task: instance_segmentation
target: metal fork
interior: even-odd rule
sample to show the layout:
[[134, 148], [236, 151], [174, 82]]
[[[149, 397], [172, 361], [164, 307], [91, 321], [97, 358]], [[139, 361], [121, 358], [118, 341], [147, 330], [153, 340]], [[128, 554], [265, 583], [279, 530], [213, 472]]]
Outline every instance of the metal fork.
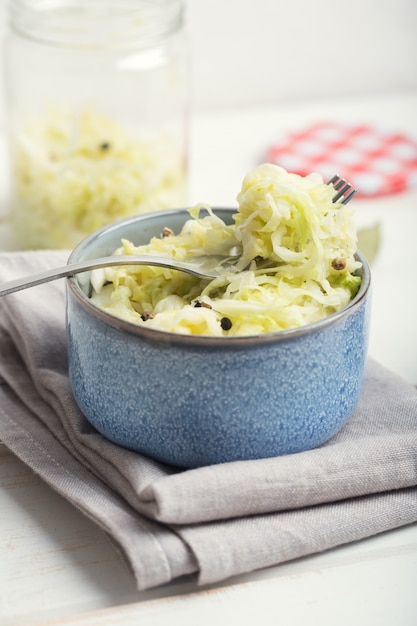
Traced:
[[353, 188], [352, 184], [348, 182], [344, 179], [337, 175], [334, 175], [327, 183], [327, 185], [332, 185], [338, 193], [332, 198], [332, 202], [335, 203], [340, 201], [341, 204], [347, 204], [356, 194], [358, 190]]
[[[125, 265], [143, 265], [164, 267], [181, 271], [201, 278], [212, 279], [229, 270], [233, 270], [240, 257], [232, 255], [228, 257], [223, 257], [211, 255], [204, 257], [193, 258], [186, 261], [179, 261], [175, 259], [143, 255], [120, 255], [86, 260], [52, 269], [30, 276], [7, 282], [0, 286], [0, 296], [2, 296], [44, 283], [65, 277], [70, 277], [86, 271], [105, 267]], [[347, 204], [357, 192], [346, 180], [336, 175], [326, 184], [333, 186], [337, 192], [332, 200], [335, 204], [340, 200], [342, 204]]]

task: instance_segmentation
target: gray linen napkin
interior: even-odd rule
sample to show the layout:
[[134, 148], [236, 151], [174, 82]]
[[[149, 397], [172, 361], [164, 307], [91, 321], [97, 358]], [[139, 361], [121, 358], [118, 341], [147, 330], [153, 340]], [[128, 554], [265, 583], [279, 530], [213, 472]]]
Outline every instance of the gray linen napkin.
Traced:
[[[417, 521], [417, 390], [371, 360], [368, 364], [364, 390], [357, 410], [342, 431], [326, 444], [313, 451], [265, 460], [232, 463], [182, 471], [121, 448], [106, 440], [89, 425], [73, 401], [67, 374], [65, 331], [65, 298], [63, 280], [0, 298], [0, 437], [11, 450], [55, 489], [103, 528], [118, 546], [130, 565], [140, 590], [163, 584], [183, 575], [194, 574], [200, 584], [214, 583], [232, 576], [324, 550]], [[0, 254], [0, 282], [65, 263], [68, 256], [64, 251]]]

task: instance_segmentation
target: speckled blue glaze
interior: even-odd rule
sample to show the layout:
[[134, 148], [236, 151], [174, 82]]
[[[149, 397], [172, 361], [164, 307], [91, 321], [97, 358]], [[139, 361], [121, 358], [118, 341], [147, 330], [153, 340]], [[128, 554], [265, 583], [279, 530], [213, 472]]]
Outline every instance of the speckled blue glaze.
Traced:
[[[362, 287], [353, 302], [343, 311], [318, 323], [299, 329], [255, 337], [235, 338], [190, 337], [138, 327], [108, 315], [90, 303], [85, 294], [85, 284], [79, 276], [67, 281], [67, 320], [70, 378], [75, 399], [89, 422], [107, 438], [120, 445], [173, 465], [191, 467], [237, 460], [263, 458], [299, 452], [319, 446], [338, 432], [352, 414], [361, 393], [368, 342], [370, 274], [366, 261], [361, 257], [363, 264]], [[70, 262], [110, 253], [118, 246], [121, 237], [128, 237], [137, 244], [145, 243], [167, 225], [177, 231], [188, 217], [186, 211], [179, 210], [145, 215], [118, 222], [93, 234], [75, 249]], [[216, 209], [217, 214], [229, 221], [234, 209]]]

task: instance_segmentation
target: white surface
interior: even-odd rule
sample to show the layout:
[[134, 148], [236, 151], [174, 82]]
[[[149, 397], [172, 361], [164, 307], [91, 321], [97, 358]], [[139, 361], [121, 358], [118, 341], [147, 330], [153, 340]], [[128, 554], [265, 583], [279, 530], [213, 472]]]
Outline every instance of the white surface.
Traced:
[[[321, 554], [231, 580], [208, 589], [198, 589], [192, 581], [179, 582], [147, 593], [136, 593], [132, 578], [112, 546], [100, 530], [42, 482], [4, 448], [0, 449], [0, 625], [5, 626], [122, 624], [126, 626], [137, 624], [158, 625], [173, 623], [185, 626], [258, 622], [264, 625], [302, 626], [309, 624], [324, 626], [350, 626], [354, 623], [369, 626], [416, 626], [417, 622], [417, 524]], [[315, 120], [370, 121], [403, 130], [417, 138], [417, 97], [417, 93], [386, 98], [371, 97], [344, 101], [310, 103], [204, 114], [196, 118], [192, 128], [190, 203], [205, 201], [217, 205], [232, 205], [244, 174], [260, 160], [263, 150], [280, 132]], [[372, 321], [371, 353], [383, 363], [413, 383], [417, 382], [417, 333], [415, 321], [416, 297], [414, 268], [417, 260], [414, 236], [417, 226], [417, 193], [372, 202], [356, 201], [358, 222], [363, 225], [381, 222], [384, 246], [373, 268], [374, 298]], [[7, 232], [3, 229], [3, 247], [7, 246]]]

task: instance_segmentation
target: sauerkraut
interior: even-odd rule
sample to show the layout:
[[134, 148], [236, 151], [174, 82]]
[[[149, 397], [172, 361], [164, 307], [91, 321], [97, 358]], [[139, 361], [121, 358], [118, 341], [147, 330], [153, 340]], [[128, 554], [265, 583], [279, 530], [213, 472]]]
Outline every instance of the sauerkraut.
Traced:
[[225, 272], [213, 280], [202, 280], [178, 271], [152, 266], [127, 266], [93, 271], [91, 277], [93, 302], [110, 313], [134, 323], [168, 332], [214, 336], [240, 336], [270, 333], [303, 326], [324, 318], [344, 308], [356, 293], [360, 285], [359, 262], [356, 258], [356, 232], [352, 208], [340, 203], [333, 203], [334, 189], [323, 182], [322, 177], [315, 173], [302, 177], [271, 164], [262, 164], [246, 176], [237, 197], [238, 205], [232, 224], [226, 224], [205, 204], [190, 209], [190, 218], [176, 235], [166, 228], [161, 237], [155, 237], [146, 245], [137, 246], [125, 239], [114, 254], [152, 254], [185, 260], [194, 256], [238, 253], [240, 257], [236, 270]]
[[11, 215], [15, 232], [22, 248], [71, 248], [89, 233], [117, 219], [145, 212], [182, 206], [185, 195], [185, 177], [184, 156], [168, 135], [150, 138], [136, 136], [119, 123], [90, 109], [77, 113], [52, 108], [44, 117], [27, 122], [16, 136], [12, 152], [14, 197]]

